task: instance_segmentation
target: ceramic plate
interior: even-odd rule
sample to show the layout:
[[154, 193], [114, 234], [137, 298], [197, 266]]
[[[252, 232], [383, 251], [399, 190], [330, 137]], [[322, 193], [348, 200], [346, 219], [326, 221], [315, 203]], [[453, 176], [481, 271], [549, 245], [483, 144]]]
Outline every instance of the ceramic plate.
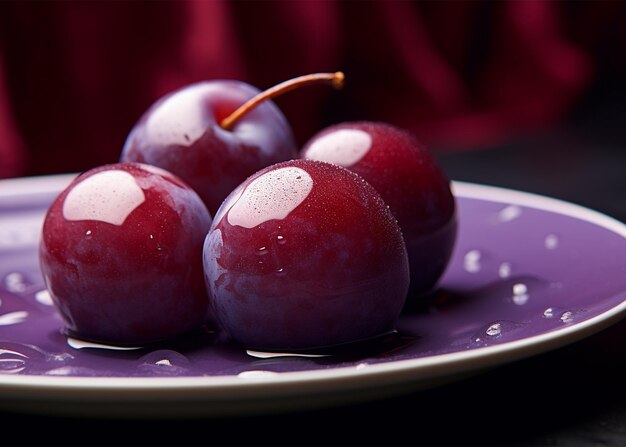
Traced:
[[63, 336], [61, 322], [44, 288], [38, 266], [37, 249], [41, 224], [46, 208], [72, 176], [54, 176], [0, 181], [0, 405], [6, 410], [78, 415], [119, 416], [167, 416], [222, 415], [309, 408], [394, 395], [446, 383], [488, 368], [562, 346], [587, 336], [619, 320], [626, 312], [626, 226], [614, 219], [582, 207], [538, 195], [466, 183], [453, 183], [459, 209], [460, 231], [453, 259], [431, 304], [407, 309], [399, 321], [397, 332], [370, 342], [307, 355], [249, 352], [208, 331], [165, 345], [122, 350], [107, 346], [87, 345]]

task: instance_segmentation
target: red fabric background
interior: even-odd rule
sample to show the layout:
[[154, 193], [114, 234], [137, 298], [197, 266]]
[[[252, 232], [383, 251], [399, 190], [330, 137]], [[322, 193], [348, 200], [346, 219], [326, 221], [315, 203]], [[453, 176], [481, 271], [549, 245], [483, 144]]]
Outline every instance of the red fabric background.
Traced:
[[562, 120], [603, 72], [610, 69], [623, 76], [626, 45], [626, 2], [521, 0], [489, 2], [469, 0], [453, 1], [218, 1], [0, 1], [0, 177], [79, 171], [117, 160], [126, 135], [141, 113], [159, 96], [186, 83], [213, 78], [241, 79], [263, 89], [291, 77], [311, 72], [343, 70], [347, 77], [346, 88], [338, 93], [317, 85], [275, 100], [284, 111], [301, 143], [324, 125], [343, 120], [362, 119], [384, 120], [411, 129], [435, 150], [463, 150], [485, 147]]

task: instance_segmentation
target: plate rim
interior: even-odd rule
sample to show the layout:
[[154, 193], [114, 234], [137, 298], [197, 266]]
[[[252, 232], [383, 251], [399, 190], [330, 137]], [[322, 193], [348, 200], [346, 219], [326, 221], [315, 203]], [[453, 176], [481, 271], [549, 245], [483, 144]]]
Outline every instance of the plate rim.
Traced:
[[[274, 393], [279, 393], [273, 396], [301, 394], [305, 391], [300, 385], [305, 384], [309, 386], [308, 392], [330, 391], [348, 388], [359, 389], [370, 386], [397, 385], [479, 370], [522, 359], [570, 344], [605, 329], [626, 316], [626, 297], [621, 303], [591, 318], [540, 334], [496, 345], [437, 355], [369, 364], [365, 367], [341, 366], [325, 369], [286, 372], [264, 375], [242, 377], [235, 375], [177, 377], [85, 377], [42, 375], [22, 375], [0, 374], [0, 390], [4, 396], [30, 396], [40, 399], [47, 396], [63, 399], [78, 399], [97, 398], [135, 400], [140, 397], [177, 399], [202, 398], [242, 399]], [[483, 200], [510, 205], [516, 205], [571, 217], [588, 222], [626, 238], [626, 225], [615, 218], [581, 205], [544, 195], [504, 187], [452, 180], [451, 185], [455, 197]], [[49, 176], [27, 177], [0, 180], [0, 198], [59, 192], [78, 174], [57, 174]]]

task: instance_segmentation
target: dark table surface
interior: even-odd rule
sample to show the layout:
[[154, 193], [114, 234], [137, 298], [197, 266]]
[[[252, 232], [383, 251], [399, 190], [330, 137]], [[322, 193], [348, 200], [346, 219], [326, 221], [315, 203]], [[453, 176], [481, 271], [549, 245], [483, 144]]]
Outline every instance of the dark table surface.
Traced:
[[[283, 414], [192, 420], [123, 420], [53, 417], [0, 412], [0, 445], [469, 445], [566, 445], [571, 446], [626, 445], [626, 319], [593, 336], [556, 350], [512, 363], [452, 384], [360, 404]], [[438, 158], [452, 179], [514, 188], [563, 199], [595, 209], [626, 222], [626, 137], [623, 131], [626, 115], [612, 103], [593, 108], [550, 130], [518, 138], [508, 145], [471, 152], [438, 154]]]

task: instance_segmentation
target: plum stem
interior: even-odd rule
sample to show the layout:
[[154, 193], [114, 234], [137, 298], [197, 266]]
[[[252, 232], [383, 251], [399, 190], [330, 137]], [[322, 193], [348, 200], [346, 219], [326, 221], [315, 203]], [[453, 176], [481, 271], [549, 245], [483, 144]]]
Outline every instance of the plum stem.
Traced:
[[336, 72], [334, 73], [318, 73], [305, 75], [288, 80], [274, 86], [260, 93], [249, 100], [220, 122], [220, 126], [226, 130], [231, 130], [240, 119], [259, 104], [266, 100], [272, 99], [282, 94], [303, 86], [319, 83], [330, 83], [334, 88], [338, 89], [343, 87], [345, 76], [343, 72]]

